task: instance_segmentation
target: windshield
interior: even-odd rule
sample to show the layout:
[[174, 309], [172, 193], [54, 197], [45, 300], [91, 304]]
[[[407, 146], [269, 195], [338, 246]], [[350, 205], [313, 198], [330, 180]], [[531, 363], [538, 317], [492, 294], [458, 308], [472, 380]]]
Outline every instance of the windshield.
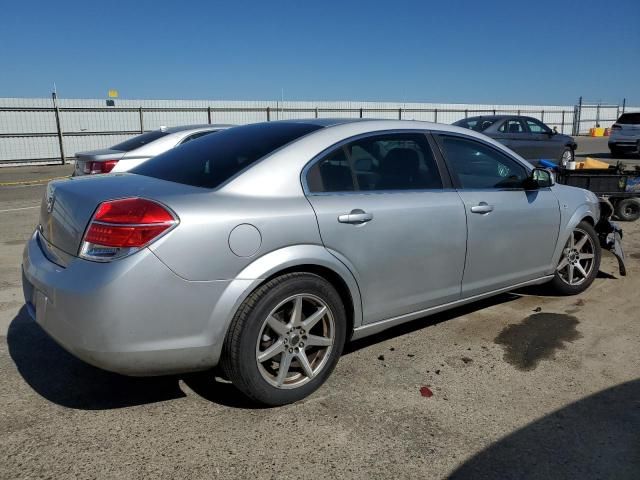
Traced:
[[223, 130], [215, 135], [207, 135], [170, 150], [131, 170], [132, 173], [199, 187], [216, 188], [237, 173], [269, 154], [290, 142], [322, 127], [303, 123], [261, 123]]
[[162, 137], [169, 133], [158, 130], [142, 134], [127, 140], [111, 147], [111, 149], [116, 150], [128, 152], [138, 148]]

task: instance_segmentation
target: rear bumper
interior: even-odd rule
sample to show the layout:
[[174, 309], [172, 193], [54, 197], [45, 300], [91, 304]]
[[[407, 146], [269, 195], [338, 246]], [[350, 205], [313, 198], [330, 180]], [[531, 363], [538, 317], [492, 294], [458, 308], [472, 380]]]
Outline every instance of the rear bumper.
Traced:
[[26, 245], [23, 257], [23, 291], [28, 310], [37, 323], [58, 343], [69, 352], [88, 363], [104, 369], [128, 375], [157, 375], [207, 369], [217, 364], [231, 312], [236, 305], [225, 300], [246, 286], [240, 281], [191, 282], [178, 277], [148, 249], [123, 259], [108, 263], [97, 263], [75, 258], [64, 268], [50, 261], [41, 249], [39, 235], [35, 233]]

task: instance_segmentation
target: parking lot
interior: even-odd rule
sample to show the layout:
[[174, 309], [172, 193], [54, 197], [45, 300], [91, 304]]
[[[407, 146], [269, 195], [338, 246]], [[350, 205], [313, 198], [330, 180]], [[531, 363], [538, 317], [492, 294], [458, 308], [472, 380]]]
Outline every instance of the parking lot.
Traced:
[[[2, 380], [0, 419], [0, 478], [326, 478], [640, 478], [640, 222], [622, 224], [629, 275], [620, 278], [614, 257], [605, 252], [598, 279], [586, 293], [573, 297], [548, 297], [539, 289], [526, 289], [422, 319], [348, 345], [333, 375], [323, 387], [305, 401], [277, 409], [258, 409], [246, 403], [229, 384], [215, 380], [212, 374], [151, 378], [131, 378], [105, 372], [84, 364], [58, 347], [26, 314], [20, 285], [22, 248], [38, 220], [38, 206], [48, 179], [71, 174], [71, 166], [0, 168], [0, 376]], [[609, 156], [605, 139], [578, 138], [578, 155], [614, 162]], [[630, 165], [640, 165], [638, 158], [623, 160]]]

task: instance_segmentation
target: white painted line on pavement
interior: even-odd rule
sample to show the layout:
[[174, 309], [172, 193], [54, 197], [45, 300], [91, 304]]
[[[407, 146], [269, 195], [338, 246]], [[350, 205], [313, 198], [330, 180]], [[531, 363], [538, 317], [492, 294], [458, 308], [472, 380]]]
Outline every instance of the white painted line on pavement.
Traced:
[[32, 209], [39, 208], [40, 206], [41, 205], [38, 205], [34, 206], [24, 207], [8, 209], [0, 210], [0, 213], [4, 213], [16, 211]]

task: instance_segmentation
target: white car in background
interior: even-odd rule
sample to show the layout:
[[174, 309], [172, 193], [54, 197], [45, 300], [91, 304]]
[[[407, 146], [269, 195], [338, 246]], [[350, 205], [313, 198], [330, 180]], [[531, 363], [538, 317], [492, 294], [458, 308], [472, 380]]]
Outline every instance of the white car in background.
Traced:
[[125, 172], [166, 151], [195, 139], [230, 127], [232, 125], [224, 125], [220, 124], [214, 125], [208, 124], [206, 125], [192, 125], [167, 128], [165, 127], [141, 134], [109, 148], [76, 153], [75, 158], [74, 176], [108, 173], [113, 172]]

